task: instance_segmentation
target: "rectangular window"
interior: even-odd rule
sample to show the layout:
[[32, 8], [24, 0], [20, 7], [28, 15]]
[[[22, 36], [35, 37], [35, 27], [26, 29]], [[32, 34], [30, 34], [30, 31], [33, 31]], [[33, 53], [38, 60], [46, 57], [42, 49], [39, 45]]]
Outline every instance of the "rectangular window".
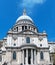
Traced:
[[25, 26], [25, 29], [27, 29], [27, 26]]
[[40, 59], [43, 60], [44, 58], [43, 52], [41, 50], [40, 55]]
[[16, 52], [14, 50], [13, 55], [13, 60], [16, 60]]
[[22, 26], [22, 32], [24, 30], [24, 26]]
[[30, 38], [28, 36], [26, 39], [26, 43], [30, 43]]

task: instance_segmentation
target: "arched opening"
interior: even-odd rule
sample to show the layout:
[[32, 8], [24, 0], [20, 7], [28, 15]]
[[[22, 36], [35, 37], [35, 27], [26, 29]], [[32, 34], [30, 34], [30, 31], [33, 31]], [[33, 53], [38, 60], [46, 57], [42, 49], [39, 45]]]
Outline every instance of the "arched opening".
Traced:
[[13, 55], [13, 60], [16, 60], [16, 52], [14, 50]]
[[18, 33], [18, 27], [16, 27], [17, 31]]
[[42, 50], [40, 53], [40, 59], [43, 60], [44, 58]]
[[24, 26], [22, 26], [22, 32], [24, 30]]
[[30, 43], [30, 38], [28, 36], [26, 39], [26, 43]]
[[25, 26], [25, 29], [27, 29], [27, 26]]

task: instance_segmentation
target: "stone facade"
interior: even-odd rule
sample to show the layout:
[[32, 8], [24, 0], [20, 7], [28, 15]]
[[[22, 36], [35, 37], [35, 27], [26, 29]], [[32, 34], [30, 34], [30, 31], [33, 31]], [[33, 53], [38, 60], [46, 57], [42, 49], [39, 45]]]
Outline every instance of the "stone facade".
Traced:
[[53, 61], [50, 61], [50, 56], [51, 48], [48, 46], [52, 46], [48, 41], [46, 32], [44, 30], [41, 34], [38, 30], [38, 29], [34, 24], [32, 19], [28, 16], [27, 15], [25, 9], [23, 12], [23, 15], [19, 17], [16, 21], [16, 24], [12, 27], [13, 28], [9, 30], [7, 34], [7, 38], [6, 36], [3, 40], [0, 40], [0, 65], [5, 65], [3, 64], [12, 65], [51, 65], [49, 64], [53, 65]]

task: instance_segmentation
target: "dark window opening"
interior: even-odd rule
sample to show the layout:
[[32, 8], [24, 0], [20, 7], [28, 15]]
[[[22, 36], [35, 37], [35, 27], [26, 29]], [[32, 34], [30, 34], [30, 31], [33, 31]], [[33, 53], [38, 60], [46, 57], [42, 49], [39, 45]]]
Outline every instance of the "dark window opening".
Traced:
[[17, 29], [17, 33], [18, 31], [18, 27], [16, 27]]
[[28, 49], [28, 64], [31, 64], [31, 49]]
[[16, 52], [14, 50], [13, 55], [13, 60], [16, 60]]
[[28, 36], [26, 39], [26, 43], [30, 43], [30, 38]]
[[24, 30], [24, 26], [22, 26], [22, 32]]
[[40, 53], [40, 59], [43, 60], [44, 58], [42, 50]]
[[42, 44], [39, 45], [42, 47]]
[[16, 46], [15, 42], [14, 45], [15, 46]]
[[35, 27], [34, 30], [35, 32]]
[[27, 29], [27, 26], [25, 26], [25, 29]]

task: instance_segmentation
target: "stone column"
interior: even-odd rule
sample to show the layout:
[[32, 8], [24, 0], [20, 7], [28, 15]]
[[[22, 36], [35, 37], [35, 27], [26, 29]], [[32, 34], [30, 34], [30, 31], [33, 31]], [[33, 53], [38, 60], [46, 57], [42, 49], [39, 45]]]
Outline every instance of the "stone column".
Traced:
[[22, 55], [22, 61], [23, 65], [24, 65], [24, 50], [22, 50], [23, 54]]
[[36, 65], [36, 50], [34, 50], [34, 64]]
[[26, 49], [26, 65], [28, 65], [28, 49]]
[[33, 50], [31, 48], [31, 65], [33, 65]]

